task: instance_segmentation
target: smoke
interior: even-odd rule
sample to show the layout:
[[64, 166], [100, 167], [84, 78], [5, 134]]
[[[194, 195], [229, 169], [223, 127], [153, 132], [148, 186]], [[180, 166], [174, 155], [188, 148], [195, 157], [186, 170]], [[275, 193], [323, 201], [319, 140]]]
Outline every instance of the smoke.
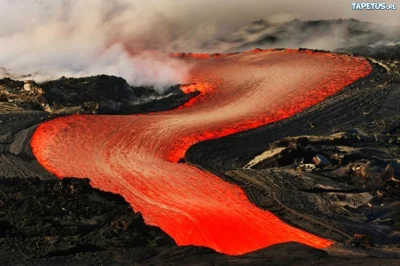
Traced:
[[[334, 49], [342, 46], [347, 37], [347, 25], [336, 25], [306, 30], [302, 24], [293, 22], [295, 18], [308, 20], [356, 17], [378, 22], [384, 21], [393, 25], [399, 25], [399, 19], [394, 12], [364, 11], [351, 11], [350, 0], [324, 1], [312, 0], [275, 2], [259, 0], [242, 1], [238, 0], [221, 1], [209, 0], [188, 0], [184, 1], [166, 0], [84, 0], [0, 0], [0, 17], [3, 25], [0, 29], [0, 68], [0, 74], [23, 78], [27, 74], [38, 81], [65, 76], [75, 77], [102, 74], [121, 76], [132, 85], [151, 85], [161, 90], [170, 85], [183, 82], [190, 68], [189, 64], [169, 57], [167, 52], [220, 52], [247, 49], [257, 47], [304, 47], [324, 49]], [[365, 41], [366, 34], [350, 40], [358, 43]], [[266, 19], [258, 23], [248, 23], [262, 18]]]
[[320, 49], [334, 51], [340, 50], [345, 51], [353, 47], [374, 45], [378, 43], [395, 43], [400, 41], [400, 27], [391, 26], [387, 26], [359, 21], [354, 19], [347, 19], [312, 21], [301, 21], [283, 13], [273, 16], [273, 19], [268, 18], [251, 23], [243, 27], [228, 38], [223, 39], [218, 45], [222, 49], [224, 49], [230, 52], [247, 50], [255, 47], [264, 48], [279, 48], [283, 47], [293, 48], [304, 47], [302, 48]]
[[9, 27], [0, 27], [0, 66], [5, 67], [2, 72], [15, 77], [22, 77], [30, 73], [32, 78], [41, 81], [62, 76], [84, 76], [100, 74], [106, 74], [124, 77], [132, 85], [152, 85], [159, 89], [182, 82], [191, 66], [169, 57], [167, 53], [163, 51], [163, 45], [169, 43], [173, 33], [172, 23], [168, 23], [169, 19], [156, 11], [151, 11], [134, 1], [117, 0], [111, 1], [92, 0], [80, 1], [36, 1], [32, 0], [16, 1], [0, 0], [1, 5], [0, 14], [3, 24]]

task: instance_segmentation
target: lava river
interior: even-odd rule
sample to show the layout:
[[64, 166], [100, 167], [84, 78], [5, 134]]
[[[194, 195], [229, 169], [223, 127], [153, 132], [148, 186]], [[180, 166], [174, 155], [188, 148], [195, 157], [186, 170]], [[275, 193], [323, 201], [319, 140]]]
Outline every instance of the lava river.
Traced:
[[54, 119], [41, 124], [34, 133], [31, 144], [34, 155], [45, 168], [60, 177], [90, 178], [92, 186], [102, 190], [120, 194], [129, 202], [134, 210], [141, 212], [147, 224], [157, 226], [173, 237], [178, 245], [190, 245], [205, 246], [226, 254], [239, 255], [278, 243], [294, 241], [318, 248], [330, 247], [332, 241], [316, 236], [286, 224], [270, 212], [259, 208], [249, 202], [242, 188], [224, 181], [218, 177], [185, 163], [177, 163], [191, 145], [200, 141], [223, 136], [283, 119], [319, 102], [360, 78], [370, 74], [371, 66], [365, 59], [335, 54], [293, 50], [276, 50], [272, 51], [257, 51], [219, 56], [181, 56], [180, 60], [189, 60], [194, 66], [186, 82], [195, 84], [181, 87], [186, 91], [197, 89], [203, 92], [183, 106], [174, 110], [156, 113], [123, 116], [99, 115], [76, 115]]

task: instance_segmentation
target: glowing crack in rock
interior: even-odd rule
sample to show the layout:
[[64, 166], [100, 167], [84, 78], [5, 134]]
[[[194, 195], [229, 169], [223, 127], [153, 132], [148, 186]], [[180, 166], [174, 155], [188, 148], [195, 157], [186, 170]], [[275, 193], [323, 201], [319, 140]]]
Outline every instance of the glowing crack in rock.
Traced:
[[157, 226], [173, 237], [178, 245], [190, 245], [205, 246], [226, 254], [238, 255], [279, 243], [294, 241], [318, 248], [330, 247], [332, 241], [316, 236], [286, 224], [270, 212], [259, 208], [249, 202], [243, 190], [238, 186], [224, 181], [218, 177], [187, 164], [177, 163], [190, 146], [200, 141], [224, 136], [287, 118], [323, 100], [356, 80], [369, 74], [372, 66], [365, 59], [336, 54], [294, 50], [257, 51], [219, 56], [185, 55], [175, 55], [192, 62], [195, 66], [187, 80], [188, 85], [181, 88], [187, 92], [199, 89], [201, 94], [181, 107], [170, 111], [148, 114], [121, 116], [95, 115], [76, 115], [54, 119], [41, 124], [34, 133], [31, 144], [34, 155], [44, 167], [61, 178], [66, 177], [90, 178], [92, 187], [122, 195], [131, 205], [134, 210], [141, 212], [147, 224]]

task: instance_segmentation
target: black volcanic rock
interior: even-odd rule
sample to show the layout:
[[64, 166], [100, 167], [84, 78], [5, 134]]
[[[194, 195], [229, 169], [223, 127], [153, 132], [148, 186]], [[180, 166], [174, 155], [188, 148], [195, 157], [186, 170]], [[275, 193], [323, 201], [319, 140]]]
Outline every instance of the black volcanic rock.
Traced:
[[[373, 136], [354, 130], [335, 134], [328, 136], [302, 136], [285, 138], [273, 143], [271, 149], [258, 156], [245, 166], [245, 170], [236, 170], [225, 173], [239, 183], [258, 183], [257, 187], [250, 189], [257, 202], [262, 202], [263, 206], [280, 212], [282, 218], [298, 226], [314, 233], [341, 242], [350, 241], [353, 235], [361, 234], [376, 244], [396, 244], [400, 242], [398, 227], [400, 223], [400, 213], [398, 208], [400, 197], [399, 146], [398, 141], [382, 143], [376, 141]], [[387, 133], [388, 140], [392, 137], [398, 138], [398, 132]], [[295, 219], [298, 214], [302, 219]]]
[[65, 106], [86, 102], [96, 102], [98, 103], [106, 101], [110, 101], [127, 103], [134, 97], [134, 93], [132, 89], [123, 78], [112, 76], [100, 75], [98, 76], [79, 78], [67, 78], [63, 77], [57, 80], [49, 81], [40, 84], [46, 94], [46, 97], [51, 105], [57, 104]]
[[353, 53], [354, 55], [358, 55], [372, 57], [381, 60], [400, 59], [400, 41], [399, 44], [398, 44], [388, 42], [384, 42], [373, 45], [358, 46], [345, 49], [338, 49], [338, 52], [344, 52]]
[[108, 114], [148, 112], [165, 110], [177, 107], [198, 94], [196, 93], [184, 94], [178, 85], [168, 88], [163, 92], [159, 92], [150, 87], [132, 87], [122, 78], [113, 76], [101, 75], [96, 76], [79, 78], [69, 78], [63, 77], [57, 80], [53, 80], [38, 84], [34, 81], [18, 81], [7, 78], [0, 80], [0, 113], [24, 110], [45, 111], [49, 113], [60, 114], [90, 113], [93, 114]]
[[90, 186], [88, 180], [67, 179], [42, 181], [38, 179], [8, 179], [0, 178], [1, 209], [0, 214], [0, 257], [4, 258], [6, 254], [10, 258], [23, 255], [25, 259], [41, 257], [64, 256], [81, 252], [102, 251], [112, 246], [116, 248], [174, 245], [174, 241], [159, 229], [145, 225], [141, 215], [132, 211], [129, 205], [119, 196], [94, 190]]

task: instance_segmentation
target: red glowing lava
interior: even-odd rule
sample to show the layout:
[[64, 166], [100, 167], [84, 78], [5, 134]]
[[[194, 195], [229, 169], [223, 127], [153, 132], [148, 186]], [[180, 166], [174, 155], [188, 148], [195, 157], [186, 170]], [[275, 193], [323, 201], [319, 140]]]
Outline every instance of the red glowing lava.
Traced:
[[35, 132], [31, 142], [33, 153], [41, 164], [59, 177], [71, 176], [82, 178], [89, 177], [94, 187], [122, 195], [131, 205], [134, 210], [141, 212], [147, 224], [158, 226], [176, 240], [178, 245], [195, 245], [209, 247], [226, 254], [238, 255], [282, 242], [295, 241], [319, 248], [329, 247], [332, 242], [287, 225], [269, 211], [262, 210], [251, 204], [240, 187], [223, 181], [218, 177], [189, 165], [176, 163], [190, 146], [199, 141], [224, 136], [283, 119], [295, 114], [337, 92], [347, 85], [371, 72], [371, 67], [366, 60], [343, 55], [292, 50], [276, 51], [259, 51], [215, 57], [181, 56], [182, 60], [191, 60], [195, 65], [187, 82], [197, 84], [181, 88], [186, 92], [192, 92], [196, 87], [202, 92], [194, 101], [174, 110], [150, 114], [123, 116], [105, 116], [77, 115], [55, 119], [41, 124]]

